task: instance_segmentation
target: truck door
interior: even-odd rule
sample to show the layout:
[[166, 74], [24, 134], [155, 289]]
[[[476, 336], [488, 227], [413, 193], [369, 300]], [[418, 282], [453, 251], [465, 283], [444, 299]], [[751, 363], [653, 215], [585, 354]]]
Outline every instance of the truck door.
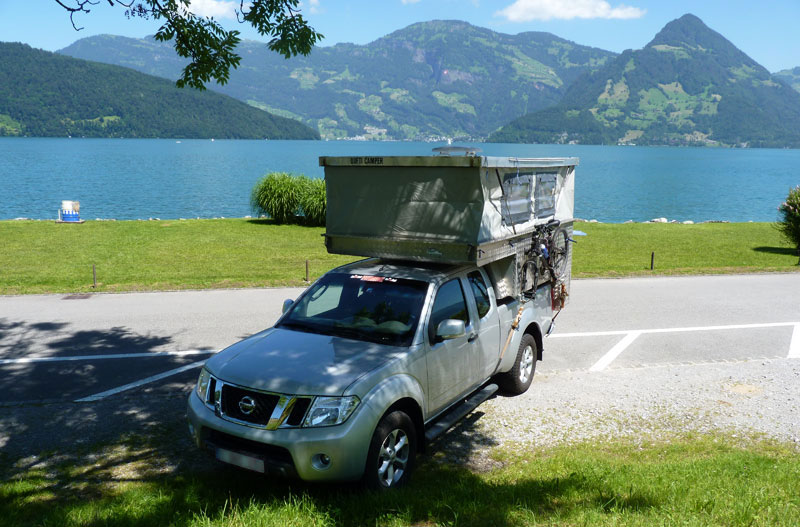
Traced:
[[479, 381], [483, 381], [494, 373], [499, 356], [501, 339], [497, 307], [486, 278], [480, 270], [474, 270], [467, 275], [467, 280], [471, 296], [474, 300], [475, 320], [473, 331], [478, 336], [472, 343], [477, 362], [477, 371], [481, 372]]
[[[475, 375], [476, 362], [472, 344], [469, 340], [475, 331], [470, 321], [469, 311], [460, 280], [456, 278], [441, 285], [436, 294], [428, 320], [426, 336], [429, 347], [427, 357], [429, 414], [437, 413], [469, 388]], [[449, 319], [464, 320], [466, 327], [466, 334], [460, 337], [443, 341], [436, 338], [436, 329], [440, 322]]]

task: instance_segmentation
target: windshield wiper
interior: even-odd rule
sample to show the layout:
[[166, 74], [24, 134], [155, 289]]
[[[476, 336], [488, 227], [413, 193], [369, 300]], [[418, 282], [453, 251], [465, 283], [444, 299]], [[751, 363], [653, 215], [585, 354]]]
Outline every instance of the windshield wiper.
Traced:
[[337, 324], [331, 329], [337, 336], [353, 338], [359, 340], [366, 338], [366, 333], [360, 329]]
[[319, 334], [326, 335], [330, 333], [322, 328], [321, 328], [296, 322], [288, 321], [284, 321], [275, 327], [281, 328], [295, 330], [303, 332]]

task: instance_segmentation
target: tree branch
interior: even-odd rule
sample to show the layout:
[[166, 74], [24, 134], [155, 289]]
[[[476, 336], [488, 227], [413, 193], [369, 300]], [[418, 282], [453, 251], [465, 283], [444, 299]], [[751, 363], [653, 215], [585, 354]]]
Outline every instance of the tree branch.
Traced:
[[[227, 31], [211, 17], [199, 17], [190, 11], [190, 0], [106, 0], [111, 6], [120, 5], [125, 7], [127, 18], [134, 17], [164, 19], [165, 23], [156, 31], [155, 38], [162, 42], [172, 41], [176, 52], [179, 56], [192, 59], [176, 83], [180, 87], [187, 85], [203, 90], [205, 83], [212, 79], [223, 85], [229, 80], [230, 69], [238, 67], [241, 57], [234, 52], [240, 40], [237, 30]], [[271, 37], [268, 44], [269, 49], [280, 53], [287, 58], [299, 54], [307, 55], [312, 50], [315, 43], [323, 37], [307, 24], [300, 13], [299, 0], [240, 0], [239, 9], [235, 10], [238, 22], [250, 24], [262, 35]], [[83, 29], [76, 26], [73, 17], [75, 13], [89, 13], [101, 0], [54, 0], [70, 13], [70, 21], [76, 31]]]

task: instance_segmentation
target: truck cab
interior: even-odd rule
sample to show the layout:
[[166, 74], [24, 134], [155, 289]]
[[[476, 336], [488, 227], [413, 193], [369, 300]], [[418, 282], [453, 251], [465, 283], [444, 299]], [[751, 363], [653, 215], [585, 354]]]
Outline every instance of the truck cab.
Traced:
[[[514, 351], [500, 360], [499, 351], [517, 311], [517, 301], [498, 301], [487, 272], [476, 266], [429, 264], [407, 264], [368, 259], [329, 271], [295, 300], [273, 327], [239, 342], [208, 360], [188, 404], [190, 427], [197, 445], [211, 450], [218, 459], [254, 470], [300, 476], [304, 480], [364, 480], [376, 487], [391, 487], [408, 479], [415, 455], [424, 448], [426, 433], [454, 406], [486, 386], [493, 377], [515, 394], [529, 387], [541, 348], [542, 327], [547, 329], [552, 313], [547, 302], [544, 310], [527, 307], [524, 327], [510, 345]], [[385, 437], [374, 438], [377, 430], [390, 415], [394, 432], [406, 437], [391, 465], [375, 464], [384, 454]], [[525, 334], [527, 348], [519, 348]]]

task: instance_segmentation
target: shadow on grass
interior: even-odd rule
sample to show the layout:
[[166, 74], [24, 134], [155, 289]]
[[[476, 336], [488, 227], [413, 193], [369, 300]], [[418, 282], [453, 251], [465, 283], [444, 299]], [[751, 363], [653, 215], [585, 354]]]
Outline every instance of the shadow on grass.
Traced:
[[[497, 526], [526, 524], [533, 520], [543, 521], [565, 518], [585, 507], [606, 512], [645, 511], [661, 504], [644, 496], [620, 494], [597, 481], [575, 472], [559, 477], [540, 478], [533, 474], [495, 481], [460, 467], [438, 463], [428, 457], [423, 459], [409, 486], [390, 492], [367, 491], [355, 484], [310, 484], [294, 481], [279, 481], [218, 464], [209, 459], [184, 465], [169, 473], [158, 473], [159, 459], [150, 445], [131, 440], [121, 444], [131, 450], [125, 455], [100, 457], [94, 464], [63, 472], [28, 470], [31, 475], [5, 485], [0, 512], [14, 524], [147, 526], [154, 525], [369, 525], [451, 525]], [[120, 472], [119, 466], [146, 466], [139, 472]]]
[[752, 249], [757, 252], [772, 254], [798, 257], [798, 250], [794, 248], [786, 247], [775, 247], [759, 246]]
[[267, 218], [253, 218], [251, 219], [246, 219], [247, 223], [255, 225], [270, 225], [275, 226], [282, 225], [271, 219]]
[[305, 227], [313, 229], [318, 229], [322, 226], [318, 225], [315, 225], [305, 222], [303, 217], [298, 217], [297, 220], [291, 223], [280, 223], [272, 219], [268, 218], [252, 218], [247, 220], [247, 223], [258, 225], [269, 226], [267, 225], [276, 226], [284, 226], [301, 227]]

